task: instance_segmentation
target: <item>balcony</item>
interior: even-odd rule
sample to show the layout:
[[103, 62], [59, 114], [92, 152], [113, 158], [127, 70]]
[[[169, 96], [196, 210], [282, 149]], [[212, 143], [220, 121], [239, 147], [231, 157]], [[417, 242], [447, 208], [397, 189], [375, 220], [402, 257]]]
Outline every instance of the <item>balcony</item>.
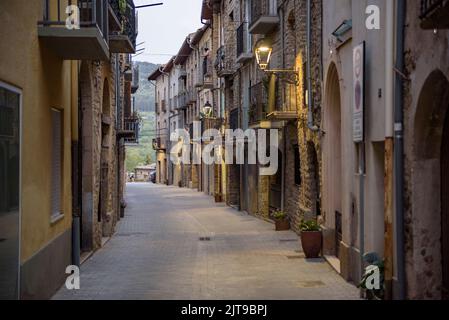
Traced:
[[178, 105], [178, 109], [182, 109], [186, 108], [188, 104], [187, 101], [187, 95], [185, 91], [183, 91], [179, 93], [177, 97], [178, 100], [177, 107]]
[[231, 56], [227, 51], [225, 46], [221, 46], [217, 51], [217, 53], [215, 63], [215, 67], [218, 77], [227, 77], [233, 75], [234, 72], [233, 67], [233, 62]]
[[132, 77], [131, 88], [131, 92], [132, 94], [136, 93], [136, 92], [139, 88], [139, 66], [137, 65], [133, 65], [132, 70]]
[[213, 76], [212, 59], [206, 56], [203, 60], [202, 75], [203, 83], [202, 87], [205, 89], [212, 89], [213, 87]]
[[164, 113], [167, 112], [166, 100], [164, 99], [162, 99], [160, 103], [160, 112]]
[[139, 144], [140, 119], [139, 118], [137, 114], [135, 113], [129, 117], [125, 117], [123, 130], [119, 131], [119, 136], [123, 138], [124, 138], [125, 145], [135, 145]]
[[120, 31], [121, 29], [121, 22], [118, 17], [117, 13], [120, 9], [119, 8], [119, 0], [108, 0], [109, 2], [109, 13], [108, 17], [109, 29], [110, 33], [116, 31]]
[[250, 36], [248, 32], [248, 26], [246, 22], [243, 22], [239, 27], [236, 32], [237, 34], [237, 58], [236, 62], [239, 63], [244, 63], [247, 61], [251, 60], [253, 57], [251, 50], [251, 46], [250, 44], [251, 40]]
[[187, 103], [190, 104], [196, 103], [197, 99], [197, 94], [196, 90], [192, 90], [194, 89], [187, 91]]
[[250, 34], [267, 34], [273, 31], [278, 25], [280, 21], [279, 17], [277, 13], [277, 0], [251, 0], [251, 19], [249, 29]]
[[[38, 22], [38, 35], [40, 40], [54, 52], [64, 60], [101, 60], [105, 61], [109, 60], [108, 35], [109, 37], [108, 22], [109, 5], [107, 0], [42, 0], [44, 5], [43, 20]], [[65, 13], [69, 3], [78, 5], [79, 11], [79, 29], [75, 28], [67, 28], [66, 23], [67, 17]]]
[[179, 68], [179, 73], [178, 80], [181, 79], [183, 79], [187, 77], [187, 73], [185, 65], [181, 66]]
[[[295, 84], [285, 83], [285, 86], [283, 95], [282, 100], [280, 104], [276, 104], [275, 110], [271, 110], [267, 115], [267, 119], [274, 121], [284, 121], [297, 120], [299, 117], [297, 110], [297, 98], [298, 100], [297, 92]], [[277, 79], [278, 84], [275, 86], [279, 87], [279, 79]], [[274, 97], [273, 101], [277, 101], [276, 97]]]
[[163, 151], [167, 149], [168, 145], [168, 138], [167, 129], [159, 129], [156, 135], [156, 139], [155, 137], [152, 142], [152, 146], [155, 151]]
[[171, 103], [171, 111], [174, 112], [178, 110], [178, 97], [176, 96], [174, 96]]
[[268, 110], [268, 98], [267, 91], [262, 81], [250, 88], [250, 105], [248, 117], [250, 126], [254, 126], [259, 124], [263, 121], [266, 121], [266, 118]]
[[204, 118], [206, 119], [202, 119], [202, 130], [214, 129], [219, 130], [223, 124], [223, 119], [219, 118]]
[[126, 0], [126, 8], [122, 11], [117, 3], [120, 1], [118, 0], [110, 0], [111, 4], [115, 14], [120, 22], [121, 26], [120, 30], [112, 32], [109, 37], [109, 42], [110, 52], [115, 53], [135, 53], [136, 48], [137, 26], [137, 16], [134, 4], [132, 0]]
[[421, 28], [426, 29], [449, 29], [449, 0], [421, 0], [420, 14], [421, 24]]

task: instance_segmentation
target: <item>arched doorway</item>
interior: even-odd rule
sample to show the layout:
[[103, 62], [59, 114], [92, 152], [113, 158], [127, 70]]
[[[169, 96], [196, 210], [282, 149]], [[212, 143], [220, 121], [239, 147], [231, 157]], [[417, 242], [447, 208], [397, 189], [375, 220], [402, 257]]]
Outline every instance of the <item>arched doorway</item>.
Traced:
[[79, 77], [79, 99], [80, 106], [79, 110], [80, 114], [79, 120], [80, 126], [81, 145], [80, 148], [82, 150], [81, 161], [81, 214], [80, 218], [81, 231], [80, 235], [81, 245], [81, 251], [88, 252], [94, 249], [94, 239], [95, 221], [94, 212], [93, 189], [93, 114], [92, 93], [91, 70], [88, 62], [82, 62]]
[[326, 215], [325, 220], [326, 227], [334, 231], [328, 233], [328, 237], [333, 237], [324, 242], [328, 247], [323, 250], [328, 254], [332, 254], [340, 258], [340, 244], [342, 240], [342, 215], [343, 211], [342, 204], [342, 137], [340, 81], [336, 65], [332, 63], [329, 68], [327, 76], [325, 100], [324, 121], [324, 125], [325, 135], [323, 141], [323, 166], [324, 170], [323, 177], [323, 196], [325, 200], [324, 206]]
[[419, 96], [414, 123], [414, 141], [412, 171], [412, 207], [413, 247], [419, 254], [415, 257], [413, 274], [416, 285], [417, 293], [422, 297], [435, 299], [440, 296], [449, 299], [449, 201], [448, 197], [449, 191], [449, 119], [449, 81], [441, 71], [435, 70], [426, 79]]

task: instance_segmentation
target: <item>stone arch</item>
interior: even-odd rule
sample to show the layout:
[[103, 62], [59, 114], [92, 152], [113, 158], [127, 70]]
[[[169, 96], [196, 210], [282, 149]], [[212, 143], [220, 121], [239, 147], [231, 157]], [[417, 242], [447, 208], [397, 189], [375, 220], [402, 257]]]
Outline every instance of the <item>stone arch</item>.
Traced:
[[79, 74], [79, 85], [81, 112], [81, 135], [82, 161], [82, 179], [81, 183], [82, 187], [82, 203], [81, 226], [81, 251], [90, 251], [94, 249], [94, 241], [95, 219], [94, 204], [93, 157], [94, 140], [93, 125], [93, 102], [92, 95], [93, 91], [92, 82], [92, 74], [90, 66], [88, 62], [82, 62]]
[[341, 112], [342, 108], [341, 101], [340, 77], [335, 63], [331, 63], [328, 69], [325, 86], [324, 115], [323, 127], [325, 132], [322, 145], [323, 149], [323, 213], [326, 228], [330, 231], [325, 234], [324, 250], [326, 254], [339, 255], [340, 242], [342, 239], [342, 233], [340, 219], [343, 212], [343, 205], [342, 201], [343, 193], [342, 189], [343, 185], [342, 181], [343, 177], [342, 162], [342, 117]]
[[413, 132], [412, 181], [411, 185], [412, 191], [411, 203], [412, 209], [412, 223], [413, 235], [412, 254], [414, 262], [414, 275], [418, 293], [422, 294], [422, 298], [440, 298], [444, 287], [449, 290], [449, 212], [447, 194], [449, 190], [448, 180], [449, 174], [449, 155], [447, 144], [449, 125], [449, 81], [440, 70], [434, 70], [427, 78], [420, 92], [414, 117]]

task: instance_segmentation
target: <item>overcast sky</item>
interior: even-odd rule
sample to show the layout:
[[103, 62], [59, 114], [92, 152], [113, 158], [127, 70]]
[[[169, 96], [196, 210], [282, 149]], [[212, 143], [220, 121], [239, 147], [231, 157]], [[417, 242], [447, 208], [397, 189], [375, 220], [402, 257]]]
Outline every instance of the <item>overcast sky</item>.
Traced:
[[161, 64], [165, 64], [171, 56], [176, 54], [185, 38], [188, 34], [195, 31], [202, 26], [200, 18], [202, 0], [134, 0], [135, 6], [163, 2], [163, 5], [138, 9], [139, 21], [139, 31], [137, 43], [146, 42], [137, 48], [145, 48], [145, 52], [134, 58], [138, 61], [144, 61]]

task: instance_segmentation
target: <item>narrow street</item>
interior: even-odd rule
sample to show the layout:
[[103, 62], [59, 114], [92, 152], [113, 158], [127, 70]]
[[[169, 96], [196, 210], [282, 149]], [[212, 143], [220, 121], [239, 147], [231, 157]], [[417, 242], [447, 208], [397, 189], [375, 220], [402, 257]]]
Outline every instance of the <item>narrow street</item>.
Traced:
[[244, 214], [222, 204], [214, 204], [212, 198], [192, 190], [151, 184], [128, 184], [126, 195], [127, 202], [126, 217], [119, 223], [117, 231], [108, 243], [81, 266], [81, 290], [68, 291], [64, 285], [52, 299], [358, 299], [359, 291], [352, 285], [347, 283], [323, 260], [306, 261], [301, 253], [297, 235], [293, 232], [275, 232], [272, 224]]

